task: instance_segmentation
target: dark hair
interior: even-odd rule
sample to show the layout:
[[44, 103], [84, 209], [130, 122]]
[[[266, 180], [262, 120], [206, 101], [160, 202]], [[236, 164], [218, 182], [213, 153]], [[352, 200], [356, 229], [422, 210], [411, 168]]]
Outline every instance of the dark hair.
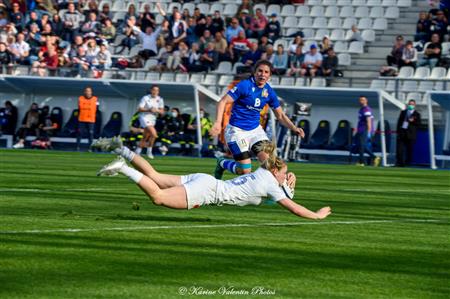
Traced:
[[272, 74], [273, 64], [268, 60], [261, 60], [257, 61], [257, 62], [254, 67], [254, 72], [253, 70], [254, 74], [258, 68], [262, 65], [268, 66], [270, 70], [271, 75]]
[[85, 87], [84, 90], [91, 89], [92, 92], [93, 90], [93, 88], [89, 85]]
[[8, 100], [5, 102], [5, 107], [6, 105], [13, 106], [12, 102]]
[[413, 45], [413, 42], [410, 40], [409, 39], [406, 43], [406, 46], [411, 45]]
[[408, 103], [413, 102], [414, 102], [415, 105], [416, 103], [417, 102], [413, 99], [408, 100]]

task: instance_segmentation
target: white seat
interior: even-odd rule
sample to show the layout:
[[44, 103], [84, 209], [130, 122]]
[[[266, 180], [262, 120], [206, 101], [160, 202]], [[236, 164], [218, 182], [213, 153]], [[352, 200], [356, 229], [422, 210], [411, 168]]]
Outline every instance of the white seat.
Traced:
[[[189, 12], [191, 16], [194, 13], [195, 5], [194, 3], [184, 3], [183, 6], [182, 10], [183, 8], [183, 10], [187, 9]], [[213, 11], [212, 15], [214, 13]]]
[[351, 29], [352, 26], [357, 24], [357, 22], [356, 18], [352, 17], [349, 17], [345, 19], [342, 27], [344, 29]]
[[160, 79], [160, 74], [156, 72], [148, 72], [146, 76], [146, 81], [159, 81]]
[[351, 55], [347, 53], [339, 53], [338, 55], [337, 53], [338, 61], [338, 65], [343, 66], [350, 66], [351, 64]]
[[136, 56], [139, 52], [140, 51], [142, 50], [142, 45], [140, 44], [138, 44], [136, 45], [131, 48], [129, 53], [128, 56]]
[[361, 36], [365, 42], [371, 42], [375, 41], [376, 37], [375, 31], [370, 29], [367, 29], [362, 31]]
[[403, 66], [400, 70], [398, 76], [398, 78], [412, 78], [414, 74], [414, 68], [409, 66]]
[[366, 5], [366, 1], [364, 0], [353, 0], [352, 2], [352, 6], [362, 6]]
[[333, 17], [335, 18], [331, 18], [328, 22], [328, 28], [331, 29], [341, 28], [342, 26], [342, 22], [341, 18], [337, 17]]
[[231, 75], [222, 75], [219, 80], [218, 84], [221, 86], [227, 86], [232, 82], [234, 77]]
[[295, 85], [295, 79], [292, 77], [282, 77], [280, 81], [280, 85], [287, 86], [291, 86]]
[[104, 5], [107, 4], [108, 4], [109, 7], [112, 8], [112, 2], [110, 1], [105, 0], [101, 1], [98, 7], [100, 11], [102, 10]]
[[160, 81], [173, 82], [174, 82], [174, 73], [162, 73], [160, 79]]
[[361, 18], [358, 23], [357, 27], [361, 30], [367, 29], [371, 29], [372, 27], [372, 19], [368, 18]]
[[328, 29], [318, 29], [316, 32], [314, 39], [317, 40], [322, 40], [325, 35], [329, 36], [330, 34]]
[[417, 103], [421, 104], [423, 103], [422, 98], [423, 98], [421, 93], [415, 92], [411, 92], [407, 94], [406, 101], [414, 100]]
[[341, 18], [352, 17], [353, 15], [353, 7], [351, 6], [345, 6], [341, 8], [340, 15]]
[[373, 27], [372, 29], [377, 30], [386, 30], [388, 26], [387, 25], [387, 20], [384, 18], [378, 18], [374, 20]]
[[324, 8], [323, 6], [313, 6], [310, 12], [310, 16], [315, 17], [323, 17], [325, 15]]
[[[406, 100], [406, 92], [398, 92], [397, 99], [398, 100], [401, 102], [405, 102]], [[393, 91], [392, 96], [396, 96], [395, 91], [394, 93]]]
[[384, 17], [390, 19], [395, 19], [399, 18], [400, 12], [398, 7], [388, 7], [386, 10]]
[[213, 93], [215, 93], [216, 95], [217, 91], [217, 86], [211, 85], [206, 88]]
[[266, 13], [266, 15], [271, 16], [269, 15], [276, 13], [274, 14], [280, 15], [281, 9], [280, 5], [276, 4], [272, 4], [268, 6]]
[[298, 27], [302, 28], [311, 28], [313, 23], [312, 18], [308, 16], [306, 17], [301, 17], [299, 20]]
[[346, 31], [345, 40], [350, 40], [353, 35], [353, 31], [350, 29]]
[[317, 17], [316, 19], [315, 17], [312, 27], [315, 28], [327, 28], [327, 19], [323, 17]]
[[153, 67], [157, 65], [158, 64], [158, 60], [156, 59], [149, 59], [145, 62], [144, 69], [147, 70], [148, 70]]
[[204, 79], [203, 84], [208, 85], [213, 85], [217, 84], [217, 76], [213, 74], [207, 74]]
[[372, 80], [370, 87], [372, 89], [379, 89], [384, 90], [385, 88], [385, 82], [386, 84], [385, 80], [374, 79], [376, 80]]
[[269, 84], [272, 85], [279, 85], [280, 81], [280, 78], [277, 76], [271, 76], [271, 78]]
[[416, 81], [405, 81], [402, 85], [401, 87], [401, 91], [405, 92], [416, 91], [418, 87], [418, 85]]
[[207, 3], [201, 3], [197, 4], [196, 8], [198, 8], [202, 14], [203, 14], [207, 15], [209, 12], [209, 4]]
[[348, 44], [346, 42], [340, 41], [336, 41], [333, 48], [336, 53], [344, 53], [348, 52]]
[[352, 5], [352, 1], [350, 0], [338, 0], [337, 3], [338, 6], [350, 6]]
[[365, 18], [369, 17], [369, 10], [367, 6], [360, 6], [356, 8], [354, 16], [357, 18]]
[[297, 78], [295, 82], [295, 86], [308, 86], [308, 82], [307, 82], [306, 78], [302, 77], [298, 77], [300, 78]]
[[449, 79], [450, 79], [450, 68], [449, 68], [446, 78]]
[[203, 83], [203, 74], [195, 73], [193, 74], [191, 74], [190, 78], [190, 82], [193, 83], [199, 83], [199, 84]]
[[444, 42], [440, 45], [442, 46], [442, 50], [441, 55], [444, 57], [450, 55], [450, 42]]
[[113, 16], [112, 21], [113, 23], [117, 23], [120, 20], [124, 20], [125, 18], [126, 12], [122, 11], [117, 11], [119, 12], [115, 12]]
[[217, 68], [214, 72], [215, 73], [228, 74], [232, 72], [232, 63], [227, 61], [223, 61], [221, 62], [220, 62]]
[[339, 11], [337, 6], [328, 6], [325, 12], [325, 16], [329, 18], [332, 17], [338, 17], [339, 15]]
[[[215, 11], [217, 11], [222, 12], [224, 8], [223, 5], [224, 4], [219, 3], [215, 3], [211, 5], [210, 8], [209, 14], [212, 15], [213, 15]], [[187, 2], [185, 5], [188, 4]]]
[[382, 6], [387, 7], [393, 6], [397, 6], [397, 0], [383, 0], [382, 2]]
[[376, 6], [380, 6], [382, 5], [382, 1], [380, 0], [368, 0], [366, 4], [367, 6], [372, 7]]
[[234, 16], [237, 12], [238, 6], [236, 4], [228, 3], [225, 7], [223, 13], [224, 16], [228, 16], [230, 17]]
[[289, 42], [287, 40], [283, 39], [277, 39], [274, 44], [273, 46], [275, 51], [276, 51], [276, 50], [278, 46], [278, 45], [282, 45], [284, 49], [287, 49], [289, 46]]
[[420, 92], [423, 92], [432, 91], [434, 87], [434, 82], [429, 80], [423, 80], [419, 82], [419, 85], [417, 90]]
[[281, 16], [287, 17], [288, 16], [294, 16], [295, 14], [295, 6], [293, 5], [284, 5], [281, 11]]
[[322, 0], [308, 0], [308, 5], [312, 6], [315, 5], [320, 5], [322, 4]]
[[125, 11], [126, 9], [126, 5], [125, 1], [115, 1], [111, 7], [111, 11]]
[[397, 80], [392, 79], [391, 80], [387, 80], [386, 87], [385, 85], [385, 90], [389, 92], [395, 91], [396, 81]]
[[443, 67], [434, 67], [431, 72], [430, 79], [444, 79], [446, 75], [446, 69]]
[[233, 66], [233, 68], [232, 73], [235, 74], [237, 73], [237, 68], [241, 66], [244, 66], [244, 64], [239, 62], [236, 62]]
[[189, 74], [185, 73], [177, 73], [175, 76], [175, 82], [178, 83], [185, 83], [189, 82]]
[[298, 24], [297, 18], [293, 16], [289, 16], [284, 19], [283, 26], [285, 28], [292, 28], [297, 27], [297, 22]]
[[440, 91], [444, 90], [444, 82], [440, 81], [436, 82], [434, 86], [434, 90]]
[[330, 39], [333, 41], [338, 41], [345, 40], [345, 32], [341, 29], [333, 29], [330, 35]]
[[336, 5], [337, 3], [337, 1], [335, 0], [323, 0], [322, 3], [323, 6], [329, 6]]
[[262, 14], [266, 15], [266, 5], [261, 3], [254, 5], [253, 9], [254, 13], [257, 9], [261, 9]]
[[[294, 28], [287, 28], [286, 31], [285, 36], [289, 36], [297, 33], [298, 32], [298, 28], [296, 27]], [[303, 33], [305, 34], [304, 31]]]
[[155, 22], [158, 24], [162, 24], [163, 20], [164, 22], [164, 17], [161, 15], [159, 14], [155, 16]]
[[300, 17], [307, 16], [311, 15], [310, 14], [309, 6], [301, 5], [299, 5], [296, 10], [295, 16]]
[[348, 53], [351, 53], [360, 54], [364, 53], [364, 43], [359, 41], [354, 41], [352, 42], [351, 42], [348, 49]]
[[384, 11], [383, 7], [379, 6], [374, 6], [376, 7], [372, 7], [370, 11], [370, 15], [368, 15], [372, 18], [376, 18], [383, 17], [384, 15]]
[[304, 39], [309, 39], [314, 37], [314, 30], [310, 28], [306, 28], [302, 30], [302, 31], [304, 35]]
[[311, 82], [311, 87], [326, 87], [326, 80], [323, 78], [313, 78]]
[[398, 0], [397, 5], [399, 7], [410, 7], [411, 5], [411, 0]]
[[412, 77], [419, 79], [425, 79], [429, 77], [430, 75], [430, 71], [429, 67], [418, 67], [415, 72], [414, 76]]
[[174, 2], [172, 4], [171, 2], [168, 6], [166, 11], [171, 14], [173, 10], [174, 7], [177, 7], [180, 12], [182, 8], [182, 4]]

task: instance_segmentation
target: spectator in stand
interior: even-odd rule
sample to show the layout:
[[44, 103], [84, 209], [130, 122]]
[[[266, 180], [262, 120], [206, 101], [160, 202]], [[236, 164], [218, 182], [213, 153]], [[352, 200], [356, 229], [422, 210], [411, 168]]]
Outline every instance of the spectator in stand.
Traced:
[[198, 42], [198, 37], [196, 34], [196, 22], [194, 18], [193, 17], [189, 17], [187, 21], [188, 26], [186, 32], [186, 43], [190, 45], [195, 42]]
[[161, 25], [154, 31], [153, 27], [151, 26], [146, 27], [145, 33], [141, 31], [139, 27], [133, 25], [133, 23], [129, 21], [128, 26], [130, 26], [134, 32], [139, 37], [142, 42], [142, 46], [143, 50], [140, 51], [139, 54], [142, 58], [146, 60], [151, 57], [158, 55], [157, 41], [159, 34], [161, 30]]
[[204, 30], [203, 35], [200, 37], [198, 42], [200, 46], [200, 51], [203, 52], [206, 48], [209, 43], [213, 41], [213, 36], [212, 38], [211, 34], [209, 30]]
[[214, 35], [218, 32], [222, 32], [223, 31], [225, 27], [224, 20], [223, 21], [221, 14], [220, 16], [220, 11], [216, 10], [212, 19], [212, 27], [210, 30], [213, 35]]
[[138, 21], [139, 25], [140, 23], [140, 28], [142, 32], [146, 32], [146, 30], [148, 27], [152, 27], [153, 29], [156, 27], [156, 23], [155, 16], [150, 11], [150, 5], [149, 3], [145, 3], [144, 6], [144, 12], [140, 14]]
[[228, 43], [231, 43], [233, 38], [237, 37], [238, 36], [240, 32], [244, 32], [245, 35], [244, 29], [239, 25], [239, 22], [237, 18], [232, 18], [232, 19], [229, 26], [227, 28], [225, 32], [225, 36]]
[[170, 42], [165, 45], [165, 52], [164, 50], [160, 56], [159, 55], [158, 63], [155, 67], [155, 70], [160, 71], [158, 72], [166, 71], [171, 69], [174, 58], [175, 53], [173, 52], [175, 51], [173, 46]]
[[84, 47], [78, 47], [77, 50], [77, 54], [72, 60], [73, 66], [77, 71], [77, 77], [85, 78], [88, 74], [88, 72], [90, 69], [90, 64], [86, 55], [86, 51]]
[[64, 40], [69, 41], [69, 42], [73, 40], [74, 36], [78, 34], [79, 32], [81, 23], [84, 17], [80, 12], [75, 9], [75, 4], [71, 2], [67, 4], [67, 11], [65, 11], [62, 17], [62, 19], [64, 26], [64, 36], [65, 34]]
[[108, 43], [113, 43], [116, 36], [116, 29], [111, 20], [112, 19], [106, 18], [104, 21], [104, 23], [101, 28], [101, 38], [105, 39]]
[[258, 49], [262, 52], [266, 52], [267, 48], [267, 46], [272, 44], [271, 42], [270, 44], [268, 37], [264, 35], [259, 39], [259, 44]]
[[199, 72], [206, 71], [201, 63], [200, 58], [201, 55], [199, 51], [199, 47], [198, 43], [193, 43], [191, 46], [190, 52], [187, 61], [188, 64], [184, 67], [190, 72]]
[[15, 131], [16, 131], [16, 127], [18, 116], [18, 114], [17, 107], [14, 106], [11, 101], [6, 101], [5, 103], [5, 107], [0, 109], [0, 135], [4, 134], [9, 135], [14, 135]]
[[435, 18], [431, 20], [430, 33], [431, 34], [435, 34], [435, 33], [439, 35], [441, 41], [444, 40], [444, 37], [447, 33], [448, 22], [442, 10], [439, 10], [436, 14]]
[[11, 44], [9, 49], [13, 56], [13, 58], [14, 62], [20, 64], [25, 65], [29, 65], [30, 63], [29, 57], [30, 53], [30, 48], [29, 44], [25, 41], [25, 36], [22, 32], [17, 35], [17, 39], [15, 43]]
[[231, 59], [230, 58], [227, 52], [228, 46], [227, 42], [223, 36], [221, 32], [216, 32], [214, 38], [213, 42], [215, 46], [215, 50], [218, 56], [217, 60], [219, 61], [217, 62], [224, 61], [228, 61]]
[[304, 61], [305, 57], [305, 55], [303, 52], [303, 45], [298, 45], [295, 50], [295, 54], [291, 54], [289, 59], [290, 67], [288, 72], [288, 76], [301, 76], [302, 74], [302, 65]]
[[271, 61], [273, 65], [273, 74], [278, 75], [283, 75], [286, 73], [288, 66], [288, 56], [286, 52], [285, 53], [284, 48], [282, 44], [277, 45], [277, 52], [275, 56], [274, 54], [272, 61]]
[[0, 42], [7, 42], [8, 37], [16, 37], [18, 32], [13, 23], [9, 23], [5, 25], [7, 26], [1, 27], [0, 28]]
[[43, 41], [44, 41], [39, 31], [39, 27], [34, 23], [33, 22], [30, 26], [30, 30], [26, 41], [28, 44], [30, 48], [29, 55], [29, 64], [33, 64], [34, 61], [38, 60], [38, 54], [40, 50]]
[[189, 18], [191, 18], [191, 16], [190, 12], [186, 7], [184, 10], [183, 8], [182, 19], [186, 22], [188, 22]]
[[36, 2], [38, 10], [40, 10], [41, 14], [41, 16], [45, 14], [53, 15], [58, 13], [58, 12], [55, 7], [54, 2], [56, 1], [50, 0], [36, 0]]
[[104, 43], [100, 45], [100, 49], [95, 60], [94, 61], [94, 77], [99, 78], [102, 76], [104, 70], [110, 68], [112, 64], [112, 61], [111, 54], [106, 45]]
[[38, 129], [40, 118], [39, 111], [37, 103], [32, 103], [29, 109], [23, 118], [22, 125], [19, 129], [16, 135], [17, 135], [19, 139], [17, 143], [13, 145], [13, 148], [18, 149], [24, 148], [25, 140], [28, 135], [39, 135], [39, 129]]
[[234, 37], [231, 42], [229, 46], [229, 50], [232, 61], [235, 62], [239, 61], [241, 57], [244, 53], [248, 51], [251, 46], [252, 43], [246, 38], [245, 33], [244, 31], [240, 31], [237, 37]]
[[214, 49], [214, 43], [212, 42], [207, 43], [207, 47], [204, 51], [204, 52], [200, 57], [201, 64], [205, 67], [206, 71], [210, 71], [215, 69], [216, 65], [216, 60], [217, 54]]
[[301, 76], [308, 76], [315, 77], [321, 69], [323, 58], [321, 54], [317, 51], [317, 47], [314, 43], [310, 46], [310, 50], [305, 56], [305, 57], [304, 61], [302, 65]]
[[407, 41], [404, 48], [402, 58], [400, 62], [399, 67], [408, 66], [412, 66], [410, 67], [416, 68], [417, 60], [418, 60], [418, 56], [416, 48], [413, 47], [413, 42], [411, 41]]
[[256, 38], [260, 38], [265, 32], [268, 22], [267, 18], [262, 14], [262, 11], [259, 7], [256, 11], [255, 16], [253, 16], [250, 27], [250, 29], [252, 33], [251, 37]]
[[250, 68], [257, 63], [256, 62], [260, 60], [262, 55], [258, 48], [258, 44], [256, 43], [252, 43], [250, 47], [250, 50], [245, 53], [242, 57], [241, 61], [247, 68], [250, 73], [251, 73], [252, 69]]
[[361, 35], [361, 33], [357, 27], [357, 25], [352, 25], [351, 30], [352, 33], [351, 34], [348, 38], [347, 40], [350, 42], [354, 41], [358, 41], [363, 42], [364, 40]]
[[303, 47], [304, 44], [303, 41], [302, 37], [300, 35], [296, 35], [292, 43], [289, 47], [289, 55], [292, 55], [296, 53], [296, 48], [299, 46]]
[[128, 6], [127, 13], [125, 14], [124, 21], [126, 25], [127, 23], [127, 21], [132, 18], [136, 21], [138, 18], [139, 17], [137, 11], [136, 13], [136, 8], [134, 3], [131, 2]]
[[159, 2], [158, 3], [157, 1], [156, 6], [162, 16], [168, 19], [172, 42], [176, 48], [179, 42], [184, 41], [187, 35], [186, 30], [187, 32], [187, 26], [186, 22], [181, 19], [181, 15], [179, 11], [175, 11], [173, 15], [172, 14], [173, 21], [170, 21], [170, 18], [168, 18], [166, 13], [162, 8]]
[[164, 126], [161, 131], [162, 132], [160, 140], [162, 145], [159, 148], [162, 155], [166, 155], [169, 150], [170, 145], [181, 140], [183, 140], [184, 130], [185, 125], [178, 108], [175, 107], [170, 110], [169, 114], [164, 116]]
[[[60, 14], [55, 14], [54, 16], [53, 14], [51, 25], [52, 25], [52, 29], [55, 34], [60, 37], [63, 38], [64, 33], [65, 29], [65, 25], [60, 16], [58, 15]], [[68, 42], [70, 42], [69, 40]]]
[[279, 39], [281, 31], [281, 26], [278, 20], [277, 19], [277, 15], [278, 14], [275, 13], [271, 14], [270, 20], [267, 24], [265, 28], [265, 32], [264, 35], [267, 36], [271, 43], [273, 43], [278, 39]]
[[390, 66], [398, 66], [401, 60], [403, 53], [404, 45], [404, 41], [403, 36], [399, 35], [396, 37], [396, 41], [392, 48], [390, 55], [387, 56], [387, 64]]
[[39, 61], [37, 61], [33, 62], [32, 69], [32, 73], [36, 73], [40, 76], [42, 77], [47, 75], [47, 69], [49, 75], [54, 75], [58, 67], [59, 61], [57, 52], [55, 46], [49, 44], [47, 52], [40, 52], [39, 57]]
[[78, 8], [82, 14], [83, 13], [85, 17], [85, 19], [89, 19], [90, 12], [91, 13], [95, 13], [96, 15], [96, 17], [99, 13], [97, 2], [94, 0], [93, 1], [89, 1], [87, 4], [87, 8], [86, 10], [82, 9], [83, 6], [86, 7], [83, 5], [79, 5]]
[[38, 14], [34, 11], [30, 11], [28, 17], [29, 20], [28, 21], [25, 26], [26, 30], [29, 31], [32, 24], [34, 24], [38, 25], [40, 31], [41, 27], [42, 29], [42, 24], [40, 19], [39, 18]]
[[12, 71], [13, 65], [13, 59], [11, 54], [8, 50], [6, 44], [7, 43], [0, 42], [0, 73], [3, 73], [3, 67], [5, 66], [7, 69], [7, 73], [9, 73]]
[[205, 15], [201, 13], [199, 8], [195, 8], [193, 17], [196, 21], [196, 26], [195, 31], [197, 36], [200, 37], [202, 36], [204, 32], [207, 28], [206, 17]]
[[126, 21], [126, 25], [124, 29], [123, 30], [124, 34], [126, 37], [122, 40], [121, 44], [122, 48], [118, 53], [122, 53], [125, 48], [131, 49], [134, 46], [139, 43], [138, 38], [138, 34], [133, 28], [135, 27], [136, 23], [136, 18], [132, 16]]
[[25, 18], [21, 11], [20, 13], [19, 4], [17, 3], [12, 3], [12, 8], [10, 14], [10, 18], [11, 22], [15, 24], [16, 29], [21, 33], [25, 26]]
[[98, 15], [99, 18], [98, 18], [101, 23], [104, 24], [107, 19], [112, 20], [113, 16], [113, 14], [110, 10], [110, 7], [108, 3], [104, 3], [101, 9], [101, 10]]
[[93, 95], [93, 91], [92, 87], [88, 86], [84, 88], [84, 94], [78, 98], [78, 108], [79, 112], [78, 117], [77, 140], [77, 149], [79, 152], [80, 148], [81, 138], [84, 132], [88, 134], [89, 147], [91, 145], [94, 135], [94, 128], [96, 120], [96, 116], [99, 104], [97, 97]]
[[95, 12], [90, 12], [88, 18], [88, 20], [83, 24], [81, 28], [81, 32], [84, 34], [91, 33], [98, 34], [100, 31], [101, 27], [101, 23], [98, 21], [97, 20], [97, 16]]
[[333, 48], [331, 47], [327, 49], [327, 55], [325, 56], [324, 57], [322, 65], [322, 70], [321, 72], [323, 76], [328, 77], [334, 77], [336, 69], [337, 69], [339, 62], [335, 52]]
[[247, 9], [243, 9], [245, 10], [242, 10], [239, 16], [239, 24], [244, 30], [247, 36], [251, 36], [252, 35], [251, 26], [252, 19], [250, 15], [249, 16], [249, 12]]
[[274, 53], [273, 45], [269, 44], [266, 48], [266, 51], [262, 53], [261, 59], [264, 60], [272, 61], [275, 54]]
[[240, 6], [239, 6], [237, 10], [236, 17], [240, 16], [243, 10], [247, 10], [251, 16], [252, 14], [253, 16], [253, 6], [250, 0], [242, 0], [242, 2]]
[[431, 41], [426, 48], [424, 52], [425, 55], [421, 59], [419, 62], [419, 66], [424, 66], [426, 65], [430, 67], [430, 68], [434, 68], [436, 66], [440, 59], [442, 54], [442, 46], [440, 42], [440, 37], [437, 33], [433, 33], [431, 37]]
[[333, 46], [328, 35], [325, 35], [322, 40], [322, 41], [319, 45], [320, 49], [320, 53], [325, 57], [327, 54], [328, 56], [328, 49], [333, 48]]
[[431, 22], [429, 18], [429, 14], [426, 12], [422, 11], [419, 15], [419, 19], [417, 23], [416, 30], [415, 39], [413, 39], [417, 42], [418, 40], [424, 44], [429, 41], [430, 37], [430, 32]]
[[414, 145], [416, 140], [418, 126], [420, 126], [421, 122], [421, 117], [420, 113], [415, 110], [416, 103], [415, 100], [409, 100], [406, 110], [401, 111], [398, 119], [397, 126], [397, 143], [396, 166], [400, 167], [404, 167], [406, 165], [410, 165], [412, 161]]

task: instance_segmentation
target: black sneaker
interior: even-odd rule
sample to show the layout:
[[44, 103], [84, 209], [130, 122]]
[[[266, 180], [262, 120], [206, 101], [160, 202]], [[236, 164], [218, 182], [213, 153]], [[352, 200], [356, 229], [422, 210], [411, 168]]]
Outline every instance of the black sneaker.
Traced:
[[223, 158], [218, 158], [217, 160], [217, 164], [214, 173], [214, 177], [217, 179], [222, 179], [223, 175], [223, 174], [225, 170], [220, 164], [223, 160], [226, 160]]

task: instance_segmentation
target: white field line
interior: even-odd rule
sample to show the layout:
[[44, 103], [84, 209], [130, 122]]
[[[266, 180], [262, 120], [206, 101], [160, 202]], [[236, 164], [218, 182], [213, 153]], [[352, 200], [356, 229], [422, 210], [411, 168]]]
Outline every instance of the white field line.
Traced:
[[441, 220], [410, 219], [400, 220], [387, 220], [371, 220], [349, 221], [303, 222], [273, 223], [236, 224], [222, 224], [200, 225], [185, 225], [181, 226], [177, 225], [149, 226], [123, 227], [97, 228], [71, 228], [59, 229], [13, 230], [8, 230], [0, 231], [0, 234], [32, 234], [55, 233], [69, 233], [88, 232], [111, 231], [129, 231], [152, 230], [180, 229], [203, 228], [215, 228], [250, 227], [275, 227], [290, 226], [313, 225], [327, 225], [340, 224], [344, 225], [363, 224], [390, 223], [435, 223], [444, 222]]
[[[110, 188], [60, 188], [48, 189], [28, 188], [0, 188], [0, 192], [50, 192], [77, 191], [112, 191], [112, 189]], [[120, 189], [114, 188], [114, 192], [120, 190], [127, 190], [125, 189]]]

